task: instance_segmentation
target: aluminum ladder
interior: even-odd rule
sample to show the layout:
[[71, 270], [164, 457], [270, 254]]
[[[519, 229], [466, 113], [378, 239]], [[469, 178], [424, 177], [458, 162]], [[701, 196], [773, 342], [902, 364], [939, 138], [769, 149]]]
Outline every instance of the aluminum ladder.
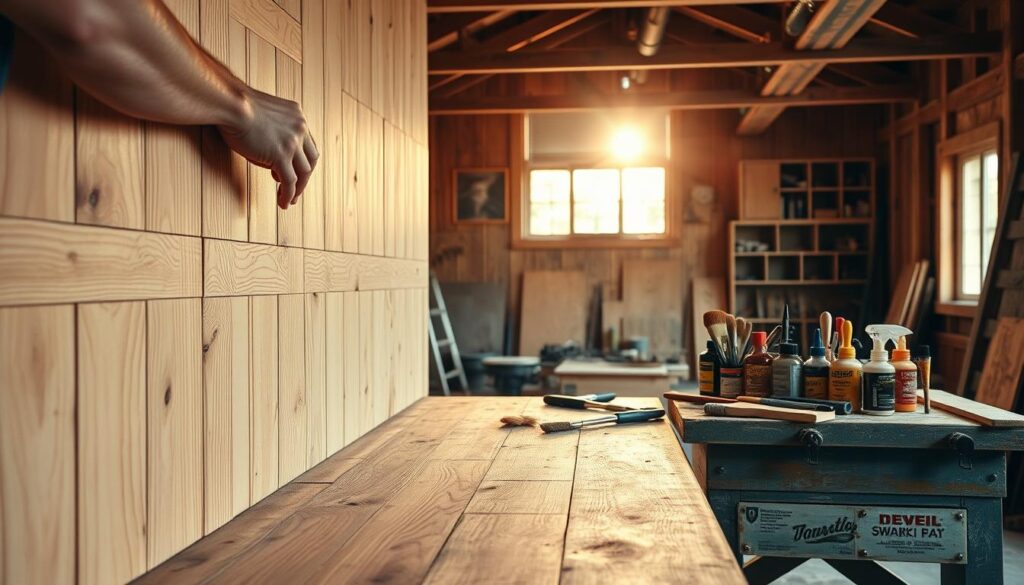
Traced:
[[[449, 316], [436, 275], [431, 272], [430, 279], [430, 296], [432, 300], [429, 307], [428, 320], [428, 329], [431, 348], [436, 368], [444, 395], [451, 396], [450, 380], [457, 378], [465, 394], [469, 395], [470, 391], [458, 347], [456, 343]], [[446, 370], [444, 359], [445, 352], [449, 355], [452, 363], [452, 369]], [[435, 319], [440, 321], [444, 337], [439, 338], [436, 329]]]

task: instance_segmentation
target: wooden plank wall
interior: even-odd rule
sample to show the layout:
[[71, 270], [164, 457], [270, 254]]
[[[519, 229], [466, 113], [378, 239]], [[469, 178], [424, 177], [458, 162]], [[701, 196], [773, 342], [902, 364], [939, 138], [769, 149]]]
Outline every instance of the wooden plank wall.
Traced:
[[[849, 107], [789, 108], [766, 133], [753, 137], [735, 136], [738, 112], [725, 110], [672, 113], [672, 167], [669, 171], [670, 196], [679, 198], [675, 210], [682, 216], [679, 245], [648, 248], [576, 248], [510, 249], [510, 224], [456, 225], [452, 222], [452, 169], [464, 167], [517, 167], [514, 133], [521, 129], [521, 117], [505, 115], [457, 116], [431, 116], [431, 192], [431, 265], [443, 282], [499, 282], [508, 285], [510, 307], [517, 319], [522, 275], [525, 270], [579, 270], [586, 273], [589, 286], [602, 284], [607, 298], [620, 298], [622, 265], [637, 259], [672, 259], [681, 262], [683, 278], [680, 293], [688, 306], [692, 278], [702, 276], [727, 277], [727, 223], [738, 216], [738, 163], [744, 158], [812, 157], [817, 156], [875, 156], [876, 136], [884, 111], [876, 106]], [[607, 92], [616, 91], [617, 76], [598, 73], [501, 76], [469, 90], [486, 96], [512, 91], [532, 95], [565, 93], [583, 87], [597, 87]], [[738, 86], [735, 72], [693, 70], [673, 73], [652, 72], [642, 91], [659, 91]], [[694, 185], [710, 185], [716, 193], [711, 206], [691, 201], [690, 194]], [[689, 313], [685, 310], [683, 340], [691, 339]], [[810, 128], [828, 128], [829, 132], [811, 132]]]
[[201, 537], [426, 394], [427, 211], [426, 0], [168, 0], [168, 5], [203, 46], [253, 86], [301, 102], [323, 156], [300, 203], [284, 212], [277, 210], [270, 171], [248, 166], [210, 130], [143, 123], [118, 114], [72, 86], [30, 36], [17, 32], [9, 82], [0, 98], [0, 563], [0, 583], [113, 583], [129, 581]]

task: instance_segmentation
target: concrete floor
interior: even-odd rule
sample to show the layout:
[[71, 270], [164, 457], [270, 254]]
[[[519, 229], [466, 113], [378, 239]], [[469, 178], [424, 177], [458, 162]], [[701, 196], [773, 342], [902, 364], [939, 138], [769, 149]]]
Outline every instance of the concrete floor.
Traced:
[[[845, 577], [821, 560], [812, 560], [805, 563], [790, 573], [774, 582], [775, 585], [844, 585], [850, 583]], [[1016, 532], [1004, 531], [1003, 561], [1004, 567], [1004, 583], [1009, 584], [1024, 583], [1024, 534]], [[939, 583], [940, 575], [939, 565], [912, 563], [884, 562], [881, 563], [912, 585], [930, 585]]]

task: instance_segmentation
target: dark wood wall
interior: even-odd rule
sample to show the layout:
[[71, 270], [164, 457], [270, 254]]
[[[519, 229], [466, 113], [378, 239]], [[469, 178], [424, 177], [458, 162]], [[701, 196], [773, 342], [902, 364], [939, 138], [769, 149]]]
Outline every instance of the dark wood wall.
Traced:
[[[672, 113], [670, 191], [678, 200], [674, 209], [681, 223], [679, 243], [669, 247], [602, 249], [589, 248], [511, 249], [510, 225], [455, 226], [452, 221], [452, 170], [459, 167], [497, 167], [522, 168], [516, 133], [521, 132], [522, 118], [518, 115], [434, 116], [430, 121], [430, 254], [432, 267], [442, 282], [501, 282], [509, 287], [510, 308], [516, 315], [522, 272], [531, 269], [583, 270], [590, 284], [603, 284], [607, 294], [618, 296], [622, 263], [638, 258], [675, 258], [684, 266], [680, 293], [687, 300], [693, 276], [727, 277], [727, 222], [737, 217], [738, 164], [741, 159], [790, 157], [875, 156], [878, 136], [886, 109], [877, 105], [852, 107], [791, 108], [763, 135], [745, 138], [735, 135], [740, 113], [734, 110], [685, 111]], [[480, 88], [479, 93], [515, 92], [526, 95], [579, 91], [583, 87], [608, 92], [617, 79], [606, 74], [568, 75], [549, 74], [497, 78]], [[730, 71], [689, 71], [654, 76], [640, 91], [738, 86], [755, 82], [753, 77]], [[709, 207], [690, 201], [691, 187], [699, 184], [713, 187], [716, 197]], [[690, 340], [689, 322], [684, 327], [684, 340]]]

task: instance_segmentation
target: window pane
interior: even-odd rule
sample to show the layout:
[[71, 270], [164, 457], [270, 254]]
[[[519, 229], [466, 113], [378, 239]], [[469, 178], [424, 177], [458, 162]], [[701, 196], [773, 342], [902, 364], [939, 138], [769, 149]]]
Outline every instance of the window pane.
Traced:
[[999, 171], [998, 156], [993, 150], [984, 154], [983, 187], [982, 242], [981, 278], [984, 279], [995, 235], [998, 213], [998, 175]]
[[961, 293], [965, 295], [980, 295], [981, 285], [981, 160], [977, 155], [963, 161], [961, 167], [961, 202], [962, 209], [960, 257]]
[[665, 168], [653, 168], [628, 168], [623, 170], [622, 188], [623, 192], [623, 232], [627, 234], [660, 234], [665, 232]]
[[530, 210], [529, 231], [530, 235], [569, 235], [569, 205], [570, 175], [568, 170], [535, 170], [530, 172]]
[[596, 234], [619, 233], [619, 171], [615, 169], [583, 169], [573, 171], [573, 233]]

